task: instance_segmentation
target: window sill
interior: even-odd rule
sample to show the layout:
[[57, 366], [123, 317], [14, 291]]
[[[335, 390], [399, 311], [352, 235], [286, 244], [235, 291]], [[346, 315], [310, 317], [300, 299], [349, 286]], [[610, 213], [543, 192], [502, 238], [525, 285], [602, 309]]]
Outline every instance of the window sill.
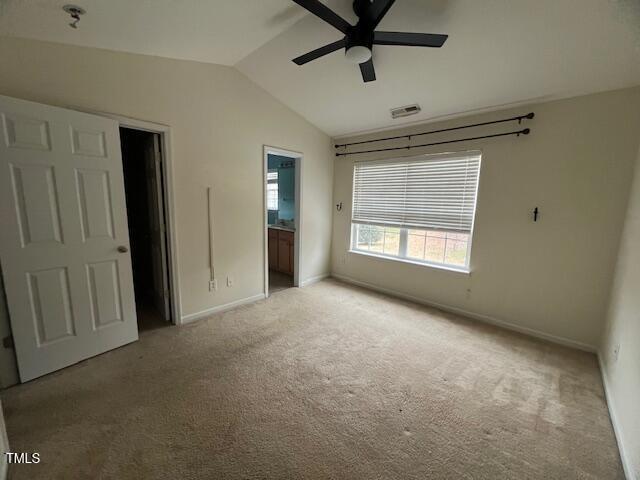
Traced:
[[431, 263], [416, 261], [409, 259], [389, 256], [385, 255], [350, 249], [348, 253], [385, 260], [415, 265], [430, 268], [468, 275], [472, 274], [471, 273], [470, 269], [463, 267], [456, 267]]

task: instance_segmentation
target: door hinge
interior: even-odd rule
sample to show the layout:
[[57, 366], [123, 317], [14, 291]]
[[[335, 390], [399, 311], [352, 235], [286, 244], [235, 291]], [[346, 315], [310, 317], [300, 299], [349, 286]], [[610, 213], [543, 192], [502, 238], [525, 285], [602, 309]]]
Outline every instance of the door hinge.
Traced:
[[4, 337], [2, 341], [3, 347], [9, 349], [14, 349], [14, 341], [12, 335], [11, 335]]

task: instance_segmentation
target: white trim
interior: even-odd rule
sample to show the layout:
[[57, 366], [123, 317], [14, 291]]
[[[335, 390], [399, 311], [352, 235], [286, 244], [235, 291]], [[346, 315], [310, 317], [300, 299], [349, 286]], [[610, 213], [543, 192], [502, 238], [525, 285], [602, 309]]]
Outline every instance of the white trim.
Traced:
[[331, 276], [330, 274], [326, 273], [327, 274], [316, 275], [318, 276], [311, 277], [302, 281], [300, 285], [300, 287], [306, 287], [313, 284], [323, 280]]
[[301, 241], [302, 220], [301, 216], [302, 208], [302, 181], [303, 153], [279, 148], [267, 145], [263, 145], [263, 209], [264, 221], [263, 225], [264, 231], [263, 243], [264, 267], [264, 293], [265, 297], [269, 297], [269, 277], [268, 254], [268, 220], [267, 197], [267, 189], [268, 155], [270, 154], [292, 158], [295, 163], [295, 221], [294, 244], [294, 269], [293, 284], [296, 288], [302, 286], [300, 282], [301, 274]]
[[357, 280], [350, 277], [334, 273], [330, 275], [339, 280], [368, 289], [413, 302], [463, 316], [497, 326], [513, 331], [534, 337], [546, 340], [562, 345], [593, 353], [597, 353], [597, 348], [594, 346], [563, 337], [545, 333], [541, 331], [518, 325], [486, 315], [467, 311], [459, 308], [406, 294], [400, 292]]
[[268, 197], [267, 189], [268, 177], [267, 179], [268, 171], [268, 155], [266, 150], [266, 146], [263, 146], [263, 203], [263, 256], [264, 254], [263, 263], [263, 291], [266, 299], [269, 295], [269, 262], [268, 239], [268, 212], [269, 214], [267, 195]]
[[121, 127], [145, 131], [160, 134], [162, 141], [162, 160], [164, 164], [163, 174], [163, 189], [165, 202], [166, 216], [165, 220], [168, 244], [169, 270], [172, 313], [172, 322], [177, 325], [182, 324], [182, 317], [181, 294], [179, 277], [176, 208], [174, 192], [174, 170], [172, 144], [171, 140], [172, 134], [171, 127], [163, 124], [131, 118], [111, 113], [94, 111], [88, 112], [118, 121]]
[[623, 433], [621, 427], [622, 423], [620, 422], [616, 412], [612, 393], [609, 387], [609, 382], [601, 352], [598, 352], [597, 354], [605, 395], [606, 402], [608, 409], [611, 422], [617, 443], [619, 452], [625, 475], [627, 480], [638, 480], [634, 473], [633, 467], [624, 447]]
[[301, 156], [295, 158], [295, 183], [294, 187], [295, 193], [294, 197], [296, 202], [295, 209], [295, 225], [296, 229], [294, 233], [294, 286], [300, 286], [300, 280], [302, 277], [301, 237], [302, 229], [302, 190], [303, 156], [302, 154], [297, 154]]
[[264, 292], [256, 295], [238, 300], [225, 304], [214, 307], [198, 312], [186, 315], [181, 318], [181, 323], [182, 325], [193, 322], [220, 312], [228, 311], [240, 306], [256, 302], [266, 298]]
[[1, 403], [0, 404], [0, 444], [3, 448], [3, 451], [0, 451], [1, 458], [0, 459], [0, 480], [5, 480], [8, 475], [8, 464], [7, 457], [5, 453], [10, 451], [10, 449], [5, 423], [3, 411]]

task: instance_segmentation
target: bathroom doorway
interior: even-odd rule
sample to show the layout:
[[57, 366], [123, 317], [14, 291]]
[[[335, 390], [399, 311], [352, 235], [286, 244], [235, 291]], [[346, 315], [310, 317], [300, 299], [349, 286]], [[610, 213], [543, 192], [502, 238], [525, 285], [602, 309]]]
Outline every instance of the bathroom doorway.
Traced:
[[299, 285], [300, 219], [300, 173], [302, 154], [270, 147], [264, 147], [264, 203], [265, 225], [265, 295], [269, 295]]

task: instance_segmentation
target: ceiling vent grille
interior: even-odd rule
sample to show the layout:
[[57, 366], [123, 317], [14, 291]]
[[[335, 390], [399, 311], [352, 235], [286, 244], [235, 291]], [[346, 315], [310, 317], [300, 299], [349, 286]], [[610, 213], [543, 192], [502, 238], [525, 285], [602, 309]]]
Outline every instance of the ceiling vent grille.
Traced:
[[404, 117], [417, 114], [421, 111], [421, 107], [417, 104], [410, 105], [391, 109], [391, 115], [393, 119]]

